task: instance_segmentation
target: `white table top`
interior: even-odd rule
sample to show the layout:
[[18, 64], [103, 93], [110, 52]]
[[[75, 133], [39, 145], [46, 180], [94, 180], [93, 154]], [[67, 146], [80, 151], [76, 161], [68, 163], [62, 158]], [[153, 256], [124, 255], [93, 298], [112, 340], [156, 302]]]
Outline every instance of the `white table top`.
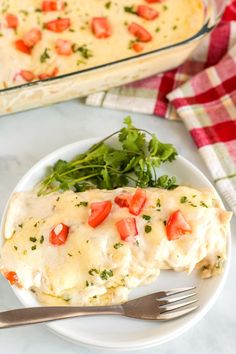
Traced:
[[[87, 107], [75, 100], [70, 102], [61, 104], [46, 108], [34, 110], [0, 118], [0, 214], [1, 214], [8, 197], [15, 184], [28, 169], [46, 154], [66, 144], [82, 139], [107, 135], [121, 127], [123, 118], [130, 113]], [[232, 253], [233, 254], [231, 268], [226, 285], [216, 304], [205, 317], [196, 326], [180, 337], [156, 348], [140, 351], [139, 354], [152, 354], [156, 353], [167, 354], [177, 353], [186, 354], [230, 354], [236, 353], [236, 308], [235, 304], [236, 284], [236, 269], [235, 265], [236, 243], [234, 232], [236, 228], [236, 220], [235, 216], [232, 225], [233, 246]], [[65, 341], [49, 331], [44, 325], [31, 326], [0, 331], [0, 352], [12, 354], [37, 354], [48, 353], [67, 354], [78, 353], [83, 354], [88, 353], [92, 354], [99, 351], [92, 348], [87, 348]], [[168, 121], [151, 116], [135, 114], [131, 114], [135, 125], [145, 128], [157, 134], [160, 139], [174, 144], [180, 154], [187, 158], [203, 171], [211, 181], [211, 178], [190, 136], [182, 123]], [[6, 281], [0, 276], [0, 311], [20, 306], [19, 302]]]

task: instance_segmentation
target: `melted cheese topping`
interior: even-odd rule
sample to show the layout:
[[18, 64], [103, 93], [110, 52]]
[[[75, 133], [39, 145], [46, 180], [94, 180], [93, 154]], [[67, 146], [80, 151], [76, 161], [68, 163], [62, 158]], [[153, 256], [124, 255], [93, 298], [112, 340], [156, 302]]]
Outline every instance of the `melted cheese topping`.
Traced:
[[[159, 3], [150, 3], [140, 0], [121, 0], [117, 1], [97, 0], [66, 0], [67, 5], [63, 11], [44, 12], [40, 11], [43, 0], [2, 0], [0, 6], [0, 88], [26, 83], [20, 73], [23, 70], [31, 71], [37, 80], [38, 75], [45, 73], [49, 74], [57, 67], [59, 75], [68, 73], [111, 62], [138, 54], [131, 48], [135, 38], [128, 30], [128, 25], [134, 22], [142, 26], [152, 35], [153, 39], [147, 43], [142, 43], [144, 53], [176, 43], [191, 37], [199, 31], [204, 21], [204, 6], [202, 0], [166, 0]], [[30, 56], [15, 49], [14, 42], [24, 36], [31, 28], [39, 28], [42, 32], [42, 38], [33, 48]], [[91, 20], [95, 17], [107, 17], [112, 27], [112, 34], [109, 38], [99, 39], [94, 36], [91, 29]], [[135, 11], [138, 5], [146, 5], [158, 11], [159, 16], [153, 20], [147, 20], [124, 10], [125, 6]], [[44, 23], [59, 18], [69, 18], [71, 22], [70, 28], [60, 33], [55, 33], [44, 28]], [[68, 40], [78, 48], [87, 48], [89, 53], [79, 49], [68, 56], [58, 55], [55, 49], [57, 39]], [[13, 14], [18, 17], [19, 23], [16, 30], [7, 27], [6, 14]]]
[[[95, 228], [88, 226], [88, 219], [91, 202], [109, 200], [114, 201], [115, 196], [124, 191], [134, 194], [135, 188], [127, 188], [110, 191], [104, 190], [92, 190], [80, 193], [69, 191], [60, 194], [56, 193], [47, 196], [39, 197], [30, 192], [15, 193], [11, 201], [8, 211], [5, 224], [5, 242], [1, 251], [2, 272], [15, 271], [19, 279], [19, 283], [26, 289], [34, 289], [42, 303], [64, 305], [68, 303], [74, 305], [109, 304], [120, 303], [126, 301], [130, 290], [140, 285], [154, 281], [159, 274], [161, 269], [172, 269], [179, 272], [191, 272], [202, 260], [205, 272], [206, 268], [210, 273], [218, 271], [226, 256], [226, 245], [227, 229], [231, 214], [219, 208], [212, 192], [203, 192], [185, 187], [179, 187], [172, 191], [156, 189], [147, 189], [147, 201], [140, 215], [136, 217], [138, 235], [135, 242], [126, 242], [121, 240], [115, 224], [120, 219], [131, 216], [127, 208], [121, 208], [114, 203], [110, 214], [102, 224]], [[175, 241], [168, 241], [166, 234], [165, 222], [174, 210], [180, 210], [192, 229], [191, 234], [186, 235]], [[58, 223], [63, 223], [69, 226], [69, 235], [64, 245], [56, 246], [49, 243], [49, 236], [50, 232]], [[151, 225], [151, 232], [145, 232], [145, 225]], [[144, 220], [143, 215], [149, 215], [151, 220]], [[187, 198], [183, 204], [183, 196]]]

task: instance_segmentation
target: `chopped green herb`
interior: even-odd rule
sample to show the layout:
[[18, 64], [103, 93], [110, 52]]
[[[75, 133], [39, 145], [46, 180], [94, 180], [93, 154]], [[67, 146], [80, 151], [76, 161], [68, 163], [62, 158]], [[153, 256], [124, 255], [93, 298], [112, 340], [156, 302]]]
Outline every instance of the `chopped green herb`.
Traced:
[[145, 233], [150, 233], [152, 231], [152, 227], [149, 225], [145, 225]]
[[200, 206], [202, 206], [206, 208], [208, 208], [208, 206], [204, 203], [206, 202], [200, 201]]
[[18, 227], [23, 228], [23, 224], [19, 224]]
[[116, 249], [118, 249], [124, 245], [121, 243], [117, 243], [112, 246]]
[[151, 220], [151, 216], [143, 214], [142, 217], [144, 220], [149, 221]]
[[39, 241], [41, 245], [44, 241], [44, 236], [42, 235], [41, 234], [40, 241]]
[[29, 237], [30, 241], [35, 243], [37, 240], [35, 237], [30, 237], [30, 239]]
[[158, 32], [156, 33], [160, 32], [160, 27], [157, 27], [155, 30], [155, 32]]
[[167, 11], [168, 10], [168, 6], [166, 5], [164, 5], [163, 8], [164, 11]]
[[86, 287], [90, 286], [89, 285], [89, 283], [86, 279]]
[[192, 203], [193, 202], [189, 202], [189, 205], [193, 207], [197, 207], [197, 205]]
[[31, 250], [36, 250], [37, 246], [35, 245], [31, 247]]
[[195, 198], [196, 196], [197, 195], [192, 195], [192, 198]]
[[75, 32], [75, 30], [71, 28], [68, 30], [71, 32]]
[[88, 202], [82, 201], [74, 206], [78, 207], [83, 206], [85, 207], [88, 206]]
[[97, 295], [94, 295], [93, 298], [96, 299], [97, 297]]
[[133, 14], [137, 14], [137, 12], [134, 7], [135, 6], [125, 6], [124, 9], [125, 12]]
[[180, 198], [180, 202], [183, 204], [187, 202], [188, 201], [186, 196], [183, 196]]
[[35, 12], [41, 12], [43, 11], [39, 8], [37, 8], [36, 7]]
[[94, 276], [92, 275], [99, 274], [99, 271], [97, 269], [93, 268], [89, 270], [88, 274]]
[[28, 16], [29, 12], [28, 14], [28, 11], [24, 10], [20, 10], [18, 11], [26, 16]]
[[70, 253], [68, 253], [67, 252], [68, 256], [72, 257], [72, 254]]
[[91, 50], [87, 48], [87, 46], [86, 45], [78, 46], [75, 42], [72, 46], [72, 50], [74, 53], [79, 52], [80, 52], [80, 53], [84, 59], [88, 59], [93, 56], [93, 54]]
[[105, 8], [110, 9], [111, 5], [111, 1], [110, 0], [109, 2], [105, 3], [104, 7], [105, 5]]
[[172, 27], [172, 30], [176, 30], [178, 27], [179, 26], [175, 25]]
[[27, 250], [24, 250], [23, 253], [23, 255], [26, 255], [27, 254]]
[[17, 252], [18, 248], [18, 247], [14, 245], [14, 248]]
[[160, 198], [158, 198], [156, 203], [156, 207], [160, 208], [161, 207], [161, 203]]
[[108, 278], [113, 276], [113, 271], [111, 270], [105, 270], [107, 269], [103, 270], [100, 274], [101, 279], [104, 280], [108, 280]]
[[33, 226], [36, 228], [38, 224], [38, 222], [36, 222]]
[[89, 243], [89, 240], [86, 240], [86, 243]]
[[68, 302], [72, 299], [70, 298], [66, 298], [68, 299], [64, 299], [64, 301]]
[[163, 222], [164, 226], [168, 225], [167, 224], [167, 221], [165, 219]]
[[46, 47], [44, 51], [40, 56], [40, 61], [41, 63], [45, 63], [47, 60], [48, 58], [49, 60], [50, 56], [48, 53], [49, 49], [47, 48]]
[[59, 195], [56, 200], [58, 202], [60, 199]]

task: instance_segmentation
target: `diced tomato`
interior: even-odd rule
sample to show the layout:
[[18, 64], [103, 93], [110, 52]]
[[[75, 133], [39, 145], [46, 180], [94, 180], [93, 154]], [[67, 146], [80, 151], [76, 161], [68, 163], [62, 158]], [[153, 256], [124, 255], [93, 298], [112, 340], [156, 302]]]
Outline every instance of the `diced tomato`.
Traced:
[[57, 54], [62, 55], [66, 55], [68, 56], [72, 54], [72, 46], [70, 41], [68, 40], [58, 39], [56, 43], [56, 48]]
[[122, 240], [127, 241], [134, 241], [135, 239], [135, 237], [138, 233], [136, 222], [135, 218], [131, 217], [127, 217], [127, 218], [122, 219], [116, 223], [116, 226]]
[[49, 240], [52, 245], [54, 245], [58, 246], [62, 245], [66, 242], [68, 235], [69, 231], [69, 227], [66, 225], [62, 223], [61, 223], [57, 225], [51, 230], [49, 237]]
[[176, 240], [180, 238], [182, 236], [191, 232], [192, 231], [191, 227], [185, 219], [183, 215], [179, 209], [171, 214], [168, 220], [166, 227], [167, 236], [168, 240]]
[[129, 208], [130, 213], [134, 215], [139, 215], [145, 204], [146, 200], [146, 192], [144, 189], [138, 188], [137, 187], [136, 191], [131, 200]]
[[25, 81], [30, 82], [34, 80], [35, 78], [35, 76], [33, 72], [25, 70], [21, 70], [20, 74]]
[[125, 193], [122, 193], [117, 196], [116, 196], [114, 200], [116, 204], [120, 206], [122, 208], [126, 207], [128, 208], [130, 204], [130, 202], [132, 198], [133, 197], [129, 194]]
[[110, 37], [112, 33], [112, 29], [110, 24], [107, 18], [103, 17], [95, 18], [93, 18], [92, 21], [91, 28], [92, 26], [92, 31], [94, 34], [96, 38], [105, 38]]
[[18, 282], [18, 277], [16, 273], [17, 272], [11, 271], [5, 274], [6, 279], [10, 282], [11, 285], [13, 285]]
[[58, 19], [50, 21], [46, 23], [45, 24], [45, 28], [51, 31], [59, 33], [60, 32], [62, 32], [66, 30], [70, 27], [71, 23], [71, 22], [69, 18], [58, 18]]
[[139, 41], [144, 42], [148, 42], [152, 40], [152, 36], [151, 35], [146, 29], [139, 25], [135, 23], [131, 23], [128, 28], [129, 32], [135, 36]]
[[144, 5], [140, 5], [139, 7], [138, 5], [137, 12], [138, 16], [139, 16], [147, 20], [153, 20], [158, 17], [159, 13], [154, 9], [148, 6]]
[[163, 2], [163, 0], [144, 0], [148, 3], [159, 3]]
[[65, 2], [63, 1], [42, 1], [42, 10], [43, 12], [60, 11], [64, 10], [65, 6]]
[[14, 42], [15, 46], [16, 49], [24, 53], [29, 55], [31, 54], [31, 50], [32, 50], [30, 47], [26, 46], [23, 40], [22, 39], [18, 39], [20, 40], [17, 40]]
[[137, 42], [136, 42], [132, 44], [132, 49], [138, 53], [142, 52], [144, 48], [143, 45]]
[[11, 28], [16, 29], [18, 25], [19, 22], [17, 16], [16, 16], [12, 14], [7, 14], [6, 17], [7, 24], [8, 28]]
[[55, 67], [52, 71], [51, 73], [42, 73], [38, 75], [38, 78], [41, 80], [43, 80], [57, 76], [58, 72], [59, 71], [57, 67]]
[[101, 224], [108, 216], [110, 214], [112, 207], [112, 202], [110, 201], [105, 201], [101, 202], [96, 202], [91, 204], [91, 214], [88, 219], [88, 224], [92, 227], [94, 228]]
[[41, 39], [42, 38], [42, 34], [40, 30], [37, 28], [32, 28], [31, 30], [26, 33], [23, 37], [24, 44], [28, 47], [30, 47], [30, 48], [37, 44]]

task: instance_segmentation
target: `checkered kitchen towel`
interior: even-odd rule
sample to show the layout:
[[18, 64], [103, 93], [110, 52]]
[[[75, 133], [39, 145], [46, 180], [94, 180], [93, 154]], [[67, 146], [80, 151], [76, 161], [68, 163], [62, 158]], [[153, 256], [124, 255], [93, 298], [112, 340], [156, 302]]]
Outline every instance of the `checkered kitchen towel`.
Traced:
[[180, 119], [184, 122], [195, 142], [201, 155], [208, 167], [217, 186], [236, 215], [236, 0], [233, 0], [227, 7], [221, 22], [208, 38], [199, 46], [190, 59], [178, 68], [146, 79], [104, 92], [91, 95], [85, 100], [87, 104], [125, 110], [129, 107], [131, 111], [152, 114], [171, 119]]

